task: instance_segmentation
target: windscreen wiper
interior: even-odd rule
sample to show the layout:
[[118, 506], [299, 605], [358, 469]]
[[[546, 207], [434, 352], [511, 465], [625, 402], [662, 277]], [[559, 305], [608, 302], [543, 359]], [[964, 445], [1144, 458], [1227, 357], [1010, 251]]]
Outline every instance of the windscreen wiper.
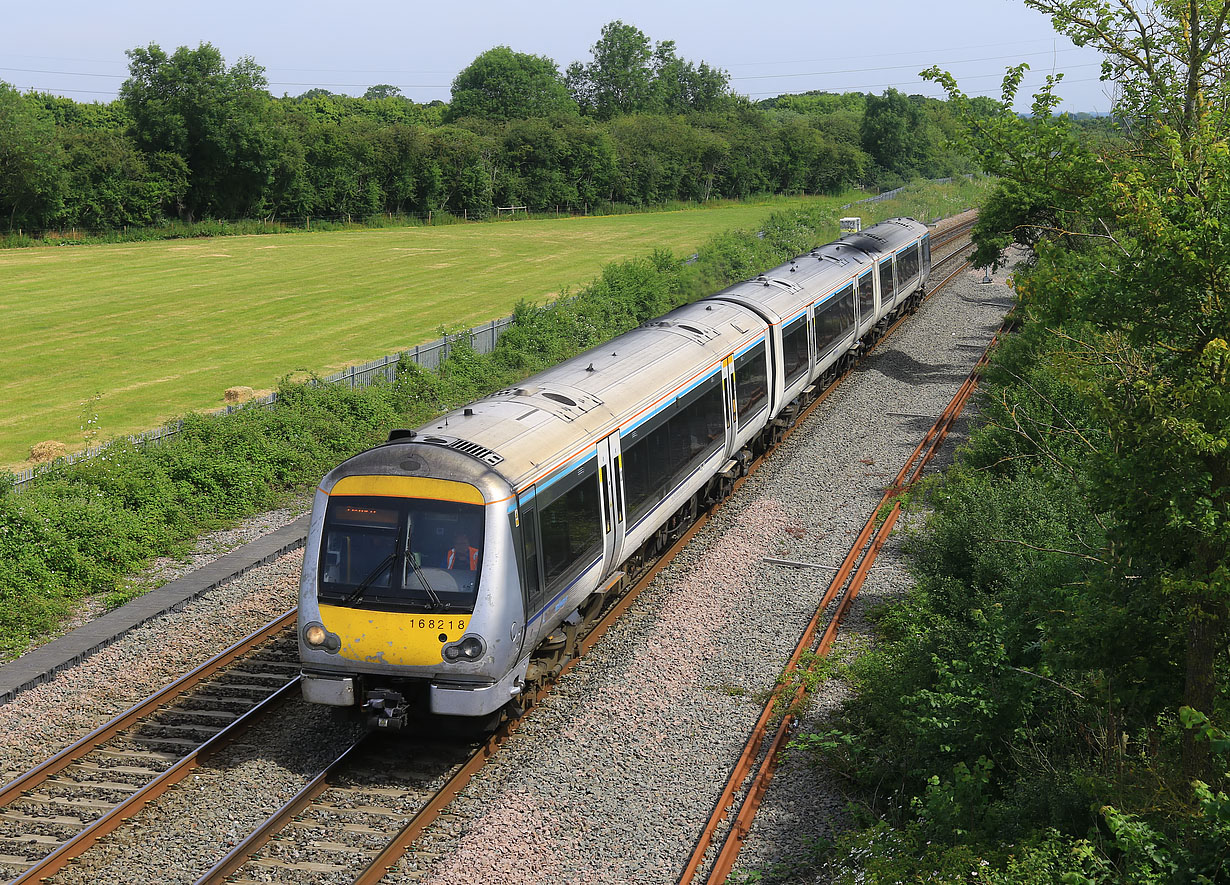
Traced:
[[397, 557], [400, 549], [396, 546], [394, 550], [383, 559], [355, 588], [344, 600], [344, 604], [351, 604], [360, 600], [372, 583], [388, 570]]
[[436, 610], [441, 611], [446, 611], [449, 607], [432, 588], [427, 580], [425, 575], [415, 558], [415, 554], [411, 552], [407, 554], [408, 560], [415, 574]]

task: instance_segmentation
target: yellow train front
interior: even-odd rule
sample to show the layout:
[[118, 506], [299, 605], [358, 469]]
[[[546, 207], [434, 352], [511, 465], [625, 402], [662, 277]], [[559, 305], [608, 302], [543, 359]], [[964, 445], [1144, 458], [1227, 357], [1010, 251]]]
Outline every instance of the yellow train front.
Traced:
[[301, 582], [299, 638], [303, 692], [309, 703], [361, 707], [377, 726], [402, 726], [412, 709], [472, 718], [494, 712], [519, 693], [525, 667], [515, 667], [522, 647], [523, 608], [509, 521], [510, 488], [480, 460], [439, 444], [420, 444], [396, 435], [393, 441], [349, 459], [325, 477], [316, 493]]

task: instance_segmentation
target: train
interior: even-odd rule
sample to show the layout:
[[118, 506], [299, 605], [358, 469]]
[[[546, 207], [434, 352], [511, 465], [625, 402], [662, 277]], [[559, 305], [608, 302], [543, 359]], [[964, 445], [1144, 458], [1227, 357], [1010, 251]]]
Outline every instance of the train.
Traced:
[[676, 309], [567, 361], [413, 429], [393, 429], [384, 442], [341, 463], [324, 477], [314, 495], [297, 604], [302, 694], [309, 703], [356, 709], [376, 727], [399, 728], [428, 713], [471, 721], [520, 713], [535, 693], [575, 653], [582, 633], [630, 582], [630, 577], [677, 538], [700, 510], [724, 498], [758, 453], [776, 441], [832, 376], [848, 367], [896, 316], [920, 304], [932, 269], [928, 226], [911, 218], [894, 218], [845, 235], [758, 276]]

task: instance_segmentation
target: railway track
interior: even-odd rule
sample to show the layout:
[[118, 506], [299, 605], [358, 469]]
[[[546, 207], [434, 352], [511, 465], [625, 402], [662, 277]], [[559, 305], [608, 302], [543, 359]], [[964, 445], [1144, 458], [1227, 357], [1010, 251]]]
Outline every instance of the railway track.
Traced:
[[[756, 724], [678, 882], [685, 885], [702, 880], [713, 885], [727, 881], [775, 771], [779, 754], [791, 735], [796, 720], [795, 713], [805, 699], [809, 676], [830, 652], [842, 619], [860, 590], [900, 514], [900, 496], [916, 484], [964, 408], [993, 349], [1008, 325], [1004, 322], [960, 388], [899, 471], [833, 577], [810, 623], [804, 630]], [[778, 724], [769, 737], [774, 720]]]
[[[271, 705], [296, 692], [297, 672], [292, 611], [5, 787], [0, 794], [0, 872], [16, 876], [15, 882], [33, 882], [50, 876], [180, 780], [204, 758], [219, 749]], [[486, 741], [446, 745], [420, 738], [391, 757], [387, 744], [368, 736], [356, 743], [198, 881], [302, 881], [305, 876], [374, 883], [397, 861], [516, 728], [516, 721], [507, 723]], [[581, 654], [589, 650], [670, 560], [709, 520], [706, 511], [688, 528], [675, 531], [670, 547], [638, 576], [629, 589], [580, 643]], [[967, 234], [973, 222], [953, 228], [933, 243], [933, 278], [944, 265], [958, 266], [931, 289], [935, 292], [967, 266], [959, 261], [963, 246], [935, 255]], [[824, 381], [825, 387], [775, 442], [794, 431], [843, 378], [849, 367]], [[756, 470], [776, 445], [756, 457], [748, 472]], [[903, 313], [879, 338], [889, 335], [906, 318]], [[561, 667], [560, 676], [578, 662], [580, 654]]]
[[155, 693], [0, 789], [0, 875], [17, 883], [34, 882], [51, 875], [187, 775], [203, 759], [243, 733], [255, 718], [293, 694], [298, 682], [297, 648], [294, 634], [295, 612], [291, 610]]

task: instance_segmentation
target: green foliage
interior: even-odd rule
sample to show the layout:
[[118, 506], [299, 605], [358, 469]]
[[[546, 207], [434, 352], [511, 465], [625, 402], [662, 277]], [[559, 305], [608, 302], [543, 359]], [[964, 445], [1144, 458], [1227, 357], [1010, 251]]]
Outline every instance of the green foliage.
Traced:
[[496, 121], [550, 116], [577, 112], [577, 108], [554, 62], [547, 57], [515, 52], [506, 46], [498, 46], [481, 54], [453, 80], [450, 105], [443, 119], [449, 122], [470, 116]]
[[[0, 199], [13, 245], [23, 245], [24, 230], [69, 229], [56, 242], [104, 242], [117, 227], [126, 239], [156, 237], [172, 218], [199, 234], [252, 225], [350, 223], [383, 215], [423, 217], [446, 210], [466, 218], [484, 218], [498, 205], [585, 212], [767, 194], [835, 193], [859, 184], [895, 187], [916, 176], [939, 177], [971, 171], [969, 146], [955, 147], [952, 115], [943, 103], [918, 96], [786, 96], [756, 105], [731, 93], [726, 72], [680, 58], [673, 40], [653, 43], [635, 27], [616, 21], [604, 27], [590, 63], [571, 65], [566, 83], [552, 60], [499, 46], [482, 54], [456, 77], [451, 103], [416, 104], [385, 83], [356, 98], [315, 88], [295, 97], [270, 97], [262, 68], [248, 57], [229, 66], [210, 43], [164, 52], [157, 44], [132, 49], [120, 99], [108, 104], [81, 104], [51, 95], [21, 95], [2, 86], [0, 98]], [[239, 223], [217, 228], [216, 218]]]
[[182, 157], [188, 170], [188, 186], [184, 198], [186, 218], [207, 214], [236, 218], [258, 213], [273, 170], [273, 140], [269, 125], [269, 100], [263, 70], [251, 58], [242, 58], [228, 70], [218, 49], [204, 42], [195, 51], [182, 46], [170, 57], [156, 44], [129, 50], [129, 77], [120, 88], [120, 98], [131, 117], [137, 144], [151, 152], [168, 152]]
[[1038, 93], [1028, 119], [1007, 113], [1025, 66], [1008, 69], [1001, 106], [966, 98], [946, 73], [928, 72], [945, 86], [986, 171], [1001, 179], [976, 228], [977, 263], [998, 263], [1009, 243], [1027, 246], [1033, 254], [1014, 276], [1024, 326], [986, 372], [982, 426], [947, 476], [926, 490], [933, 513], [910, 545], [918, 584], [905, 601], [881, 613], [882, 645], [855, 665], [858, 697], [829, 732], [799, 739], [864, 790], [878, 823], [843, 840], [837, 851], [838, 881], [931, 878], [942, 881], [1217, 882], [1230, 878], [1227, 784], [1230, 602], [1230, 315], [1224, 295], [1230, 259], [1223, 223], [1230, 208], [1230, 128], [1220, 54], [1230, 33], [1230, 1], [1142, 4], [1107, 0], [1026, 0], [1029, 6], [1050, 13], [1061, 31], [1108, 54], [1104, 71], [1119, 87], [1120, 130], [1094, 132], [1054, 115], [1056, 77]]
[[54, 127], [48, 114], [26, 102], [15, 89], [0, 80], [0, 208], [9, 231], [24, 226], [28, 227], [58, 212], [64, 193], [63, 169], [65, 161], [63, 149], [56, 141]]
[[925, 160], [934, 152], [929, 142], [930, 133], [921, 102], [912, 99], [894, 89], [889, 89], [881, 96], [868, 95], [861, 131], [863, 149], [884, 169], [907, 180], [919, 173]]

